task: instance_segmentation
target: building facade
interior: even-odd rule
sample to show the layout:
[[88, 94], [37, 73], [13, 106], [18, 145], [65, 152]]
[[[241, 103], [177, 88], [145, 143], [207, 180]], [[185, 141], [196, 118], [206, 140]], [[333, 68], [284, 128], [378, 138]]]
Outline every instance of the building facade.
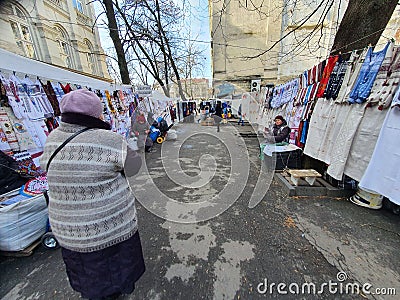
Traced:
[[[181, 79], [180, 81], [183, 89], [185, 93], [189, 99], [207, 99], [211, 97], [210, 92], [209, 79], [203, 78], [192, 78], [190, 79]], [[174, 97], [179, 97], [179, 90], [177, 85], [173, 85], [173, 94], [177, 96]]]
[[[205, 78], [193, 78], [189, 79], [182, 79], [180, 80], [182, 88], [187, 99], [209, 99], [212, 95], [212, 89], [209, 83], [210, 83], [209, 79]], [[177, 83], [173, 83], [169, 85], [170, 98], [180, 98], [179, 89]], [[164, 93], [162, 89], [158, 83], [153, 84], [153, 88], [161, 93]]]
[[[348, 1], [334, 0], [327, 14], [327, 8], [321, 0], [263, 0], [243, 1], [239, 0], [225, 1], [217, 1], [209, 0], [210, 18], [210, 26], [212, 42], [212, 70], [215, 88], [227, 82], [235, 87], [239, 91], [250, 91], [252, 81], [260, 82], [263, 86], [282, 83], [298, 75], [329, 55], [330, 50], [339, 23], [347, 7]], [[309, 19], [305, 20], [305, 17], [311, 15]], [[322, 22], [320, 16], [325, 16]]]
[[110, 79], [106, 65], [104, 52], [101, 46], [97, 28], [93, 26], [95, 16], [93, 7], [89, 0], [37, 0], [33, 1], [27, 0], [6, 0], [0, 2], [0, 27], [1, 31], [0, 40], [0, 48], [30, 58], [80, 72], [94, 77]]

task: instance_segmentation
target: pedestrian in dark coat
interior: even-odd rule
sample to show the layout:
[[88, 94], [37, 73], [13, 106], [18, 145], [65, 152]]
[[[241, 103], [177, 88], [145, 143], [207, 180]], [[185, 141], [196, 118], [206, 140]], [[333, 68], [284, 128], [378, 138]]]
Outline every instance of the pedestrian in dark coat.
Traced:
[[220, 123], [222, 119], [222, 108], [221, 103], [218, 102], [216, 105], [214, 116], [214, 122], [216, 123], [217, 127], [217, 132], [221, 131], [220, 130]]
[[70, 284], [74, 290], [80, 292], [83, 298], [96, 299], [103, 299], [133, 292], [136, 282], [144, 272], [145, 268], [138, 228], [135, 201], [126, 177], [135, 175], [140, 169], [141, 159], [136, 152], [128, 147], [123, 136], [111, 131], [111, 126], [102, 120], [103, 105], [97, 95], [87, 90], [76, 90], [65, 95], [60, 102], [61, 116], [60, 126], [50, 134], [46, 142], [43, 155], [40, 159], [42, 166], [46, 166], [55, 149], [75, 133], [84, 128], [92, 128], [74, 137], [59, 151], [49, 165], [47, 174], [49, 189], [49, 220], [54, 234], [62, 248], [62, 254]]

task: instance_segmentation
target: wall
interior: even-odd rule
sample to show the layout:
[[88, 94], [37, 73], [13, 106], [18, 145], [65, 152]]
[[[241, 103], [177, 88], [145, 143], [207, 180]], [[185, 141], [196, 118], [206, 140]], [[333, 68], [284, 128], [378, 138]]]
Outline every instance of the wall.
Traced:
[[[250, 83], [251, 79], [262, 78], [262, 85], [283, 83], [313, 66], [316, 62], [328, 56], [335, 34], [337, 27], [347, 7], [348, 0], [335, 0], [330, 11], [326, 16], [323, 26], [323, 35], [321, 39], [319, 33], [298, 48], [298, 41], [309, 35], [316, 27], [316, 33], [320, 32], [322, 28], [316, 26], [325, 6], [323, 5], [311, 19], [302, 23], [303, 18], [316, 9], [323, 0], [269, 0], [241, 1], [237, 0], [227, 1], [209, 1], [210, 8], [212, 47], [212, 64], [213, 80], [225, 80], [229, 81], [240, 80], [246, 80]], [[266, 53], [256, 58], [249, 60], [244, 58], [257, 55], [273, 46], [277, 42], [276, 46]], [[299, 27], [295, 35], [290, 34], [280, 42], [278, 41], [296, 27]], [[243, 6], [247, 2], [247, 8]], [[254, 7], [258, 7], [257, 11]]]

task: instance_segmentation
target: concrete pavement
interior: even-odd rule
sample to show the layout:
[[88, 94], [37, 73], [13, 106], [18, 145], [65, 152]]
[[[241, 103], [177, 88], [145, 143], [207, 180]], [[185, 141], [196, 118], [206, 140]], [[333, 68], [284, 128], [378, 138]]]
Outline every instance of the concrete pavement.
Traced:
[[[398, 296], [367, 295], [363, 293], [349, 294], [329, 291], [327, 283], [332, 282], [332, 291], [349, 283], [362, 285], [369, 282], [374, 288], [396, 288], [400, 294], [400, 270], [398, 262], [400, 243], [399, 217], [387, 211], [373, 211], [358, 207], [346, 200], [322, 197], [289, 198], [282, 191], [278, 183], [272, 180], [271, 174], [260, 174], [260, 164], [258, 142], [256, 138], [239, 138], [237, 130], [247, 130], [251, 127], [222, 125], [218, 135], [215, 127], [206, 127], [195, 124], [180, 124], [175, 128], [178, 132], [178, 141], [165, 141], [162, 146], [156, 145], [157, 152], [146, 155], [145, 171], [130, 180], [138, 200], [138, 217], [147, 271], [137, 283], [135, 293], [122, 299], [309, 299], [398, 299]], [[10, 258], [0, 257], [0, 298], [5, 299], [80, 299], [79, 295], [70, 289], [59, 250], [52, 252], [39, 247], [32, 256], [24, 258]], [[258, 182], [270, 187], [255, 208], [249, 208], [249, 200], [258, 186]], [[315, 295], [311, 284], [315, 285]]]

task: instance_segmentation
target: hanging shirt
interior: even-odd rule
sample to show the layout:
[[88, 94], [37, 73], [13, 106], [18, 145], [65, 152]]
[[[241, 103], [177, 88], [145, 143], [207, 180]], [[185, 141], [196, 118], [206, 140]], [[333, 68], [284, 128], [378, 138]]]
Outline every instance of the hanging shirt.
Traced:
[[318, 91], [316, 96], [319, 98], [321, 98], [325, 95], [324, 94], [326, 88], [331, 74], [339, 57], [340, 56], [336, 55], [329, 57], [329, 58], [322, 74], [322, 79], [321, 77], [319, 88], [318, 86]]
[[60, 116], [61, 112], [60, 113], [59, 102], [56, 95], [56, 94], [50, 81], [48, 81], [45, 83], [44, 83], [40, 80], [37, 81], [41, 84], [43, 90], [47, 97], [47, 98], [51, 105], [55, 116]]
[[4, 88], [6, 92], [6, 96], [8, 100], [8, 103], [12, 108], [15, 115], [18, 119], [28, 118], [27, 111], [24, 104], [19, 98], [17, 93], [16, 86], [13, 82], [6, 78], [1, 74], [0, 73], [0, 78]]
[[324, 94], [324, 98], [329, 99], [333, 99], [334, 101], [337, 97], [343, 82], [346, 72], [348, 65], [348, 61], [345, 60], [341, 57], [339, 57], [331, 74], [326, 88]]
[[383, 50], [377, 52], [373, 52], [372, 47], [369, 47], [368, 51], [354, 87], [350, 94], [348, 102], [351, 104], [356, 103], [361, 103], [365, 102], [370, 93], [372, 87], [380, 67], [384, 59], [387, 50], [390, 43], [388, 43]]
[[367, 100], [370, 104], [378, 104], [378, 109], [382, 110], [389, 107], [391, 103], [395, 93], [400, 81], [400, 47], [391, 44], [388, 49], [385, 58], [382, 63], [377, 75], [373, 86], [371, 90], [371, 93]]

